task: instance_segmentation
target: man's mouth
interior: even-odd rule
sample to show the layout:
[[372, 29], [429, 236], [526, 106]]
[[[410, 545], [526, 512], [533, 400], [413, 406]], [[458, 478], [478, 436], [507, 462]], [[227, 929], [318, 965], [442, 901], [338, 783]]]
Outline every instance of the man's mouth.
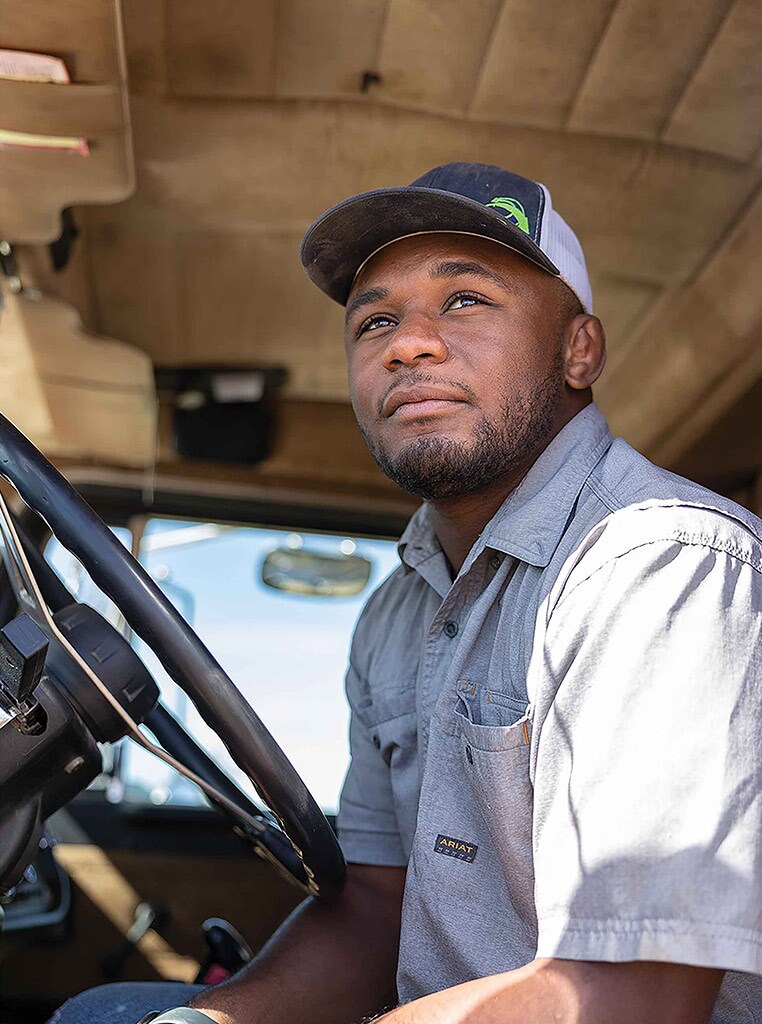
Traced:
[[394, 416], [398, 418], [418, 417], [450, 410], [455, 404], [463, 404], [467, 401], [462, 393], [447, 389], [421, 385], [416, 385], [408, 387], [399, 387], [393, 390], [382, 405], [382, 416], [386, 418]]

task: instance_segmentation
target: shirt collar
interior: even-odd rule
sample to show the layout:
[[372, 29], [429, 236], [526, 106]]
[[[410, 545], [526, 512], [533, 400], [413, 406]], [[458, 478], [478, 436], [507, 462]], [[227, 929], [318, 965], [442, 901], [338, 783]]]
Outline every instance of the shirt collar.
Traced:
[[[518, 487], [510, 494], [482, 532], [460, 573], [464, 573], [485, 547], [490, 547], [538, 567], [546, 567], [558, 545], [575, 503], [588, 477], [613, 440], [606, 421], [596, 406], [592, 403], [576, 415], [559, 433], [542, 453]], [[400, 538], [398, 549], [402, 562], [414, 570], [442, 551], [434, 532], [428, 505], [423, 505], [414, 514]]]
[[408, 571], [415, 570], [444, 598], [452, 582], [446, 560], [433, 528], [429, 506], [425, 503], [415, 511], [402, 534], [398, 543], [398, 552], [402, 563]]
[[508, 497], [480, 536], [484, 544], [539, 567], [547, 566], [557, 547], [578, 497], [588, 477], [613, 440], [606, 421], [595, 405], [591, 404], [581, 411], [564, 427], [543, 452], [520, 484]]

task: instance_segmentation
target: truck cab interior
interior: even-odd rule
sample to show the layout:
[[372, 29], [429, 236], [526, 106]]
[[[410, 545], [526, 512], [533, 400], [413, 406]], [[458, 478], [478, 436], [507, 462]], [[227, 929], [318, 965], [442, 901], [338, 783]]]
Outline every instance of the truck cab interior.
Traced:
[[383, 476], [363, 444], [348, 401], [342, 346], [342, 309], [311, 286], [299, 263], [299, 242], [310, 223], [332, 204], [364, 190], [410, 182], [432, 166], [458, 160], [498, 164], [545, 183], [585, 248], [597, 313], [606, 329], [610, 359], [594, 396], [613, 429], [656, 463], [694, 479], [762, 514], [762, 76], [762, 12], [755, 0], [584, 0], [575, 4], [514, 0], [66, 0], [9, 0], [0, 11], [0, 534], [0, 907], [1, 1024], [38, 1024], [70, 995], [108, 980], [219, 979], [257, 950], [307, 891], [327, 898], [341, 885], [343, 864], [332, 828], [349, 752], [342, 680], [352, 628], [364, 600], [396, 564], [396, 540], [417, 503]]

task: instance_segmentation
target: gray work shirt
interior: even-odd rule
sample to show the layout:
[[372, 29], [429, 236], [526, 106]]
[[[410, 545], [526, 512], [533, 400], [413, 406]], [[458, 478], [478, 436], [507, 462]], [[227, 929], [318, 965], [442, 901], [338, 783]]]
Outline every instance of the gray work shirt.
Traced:
[[591, 405], [567, 424], [485, 528], [453, 582], [425, 506], [414, 515], [400, 542], [401, 564], [369, 599], [355, 631], [347, 680], [352, 760], [339, 806], [339, 836], [348, 861], [407, 867], [398, 985], [402, 1002], [480, 976], [518, 968], [537, 956], [602, 961], [655, 960], [725, 968], [727, 974], [712, 1022], [762, 1020], [762, 962], [762, 742], [759, 717], [762, 676], [762, 521], [733, 503], [652, 465], [621, 440], [613, 440], [601, 412]]

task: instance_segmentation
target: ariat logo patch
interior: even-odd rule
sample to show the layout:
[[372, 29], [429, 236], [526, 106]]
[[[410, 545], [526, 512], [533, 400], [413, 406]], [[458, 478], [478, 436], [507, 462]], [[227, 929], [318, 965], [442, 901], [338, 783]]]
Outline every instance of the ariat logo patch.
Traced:
[[511, 197], [496, 197], [486, 204], [490, 208], [494, 208], [499, 210], [505, 215], [506, 219], [513, 223], [525, 233], [530, 235], [530, 227], [528, 217], [523, 204], [516, 199]]
[[478, 850], [478, 846], [460, 839], [455, 838], [440, 834], [437, 837], [434, 848], [435, 852], [468, 862], [473, 862], [476, 856]]

